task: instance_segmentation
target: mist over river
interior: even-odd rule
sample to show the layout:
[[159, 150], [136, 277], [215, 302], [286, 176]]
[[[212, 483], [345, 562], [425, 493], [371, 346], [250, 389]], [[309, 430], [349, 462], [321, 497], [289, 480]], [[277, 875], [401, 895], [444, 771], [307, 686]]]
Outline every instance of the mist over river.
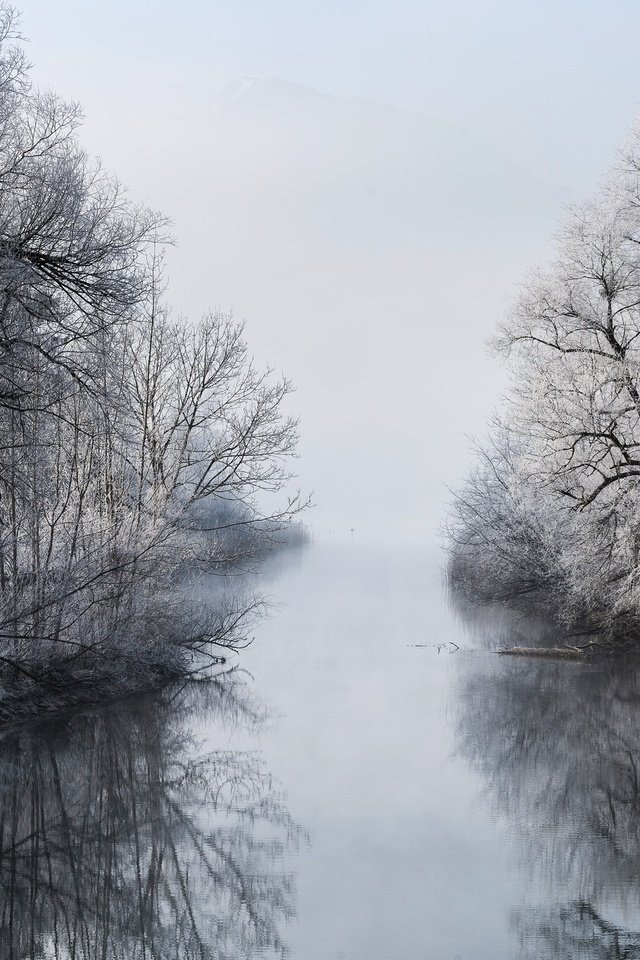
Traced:
[[538, 629], [489, 611], [472, 621], [449, 603], [441, 586], [441, 559], [435, 551], [363, 547], [356, 538], [342, 544], [326, 542], [282, 553], [267, 564], [256, 585], [271, 599], [271, 613], [255, 627], [255, 641], [210, 683], [195, 683], [63, 718], [58, 723], [6, 731], [0, 747], [2, 860], [0, 900], [4, 957], [255, 958], [286, 956], [303, 960], [513, 960], [524, 957], [600, 958], [640, 956], [638, 900], [638, 671], [620, 662], [589, 665], [498, 657], [494, 651], [506, 641], [527, 639]]

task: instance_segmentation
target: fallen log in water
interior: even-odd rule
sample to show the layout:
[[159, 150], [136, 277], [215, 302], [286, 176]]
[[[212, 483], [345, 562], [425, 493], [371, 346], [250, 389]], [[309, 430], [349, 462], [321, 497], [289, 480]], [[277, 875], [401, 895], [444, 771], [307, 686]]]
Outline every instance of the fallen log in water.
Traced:
[[530, 647], [511, 647], [513, 648], [499, 649], [497, 652], [502, 655], [513, 655], [531, 657], [537, 657], [557, 659], [585, 660], [585, 656], [584, 651], [578, 647], [554, 648]]

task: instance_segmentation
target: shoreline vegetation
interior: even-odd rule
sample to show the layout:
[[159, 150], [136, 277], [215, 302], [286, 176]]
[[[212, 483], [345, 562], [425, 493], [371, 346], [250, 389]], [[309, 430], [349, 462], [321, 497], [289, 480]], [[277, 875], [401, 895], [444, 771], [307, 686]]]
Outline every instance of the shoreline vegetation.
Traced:
[[635, 651], [640, 648], [640, 132], [636, 131], [616, 162], [597, 197], [569, 210], [558, 237], [555, 257], [548, 267], [529, 276], [512, 311], [500, 328], [493, 345], [506, 362], [511, 377], [508, 392], [498, 413], [492, 418], [486, 440], [476, 445], [473, 467], [454, 494], [446, 532], [449, 550], [447, 574], [452, 591], [474, 603], [503, 605], [527, 614], [544, 615], [569, 636], [581, 632], [592, 637], [587, 652]]
[[[78, 141], [79, 107], [32, 87], [14, 9], [0, 1], [0, 722], [15, 718], [26, 706], [94, 700], [152, 687], [216, 660], [220, 647], [243, 647], [261, 602], [210, 585], [260, 561], [272, 545], [305, 537], [295, 518], [305, 504], [300, 494], [286, 496], [297, 442], [297, 421], [285, 411], [290, 382], [256, 366], [244, 340], [242, 324], [220, 311], [190, 322], [175, 317], [164, 299], [163, 247], [169, 240], [167, 219], [129, 201], [120, 184], [85, 154]], [[276, 493], [281, 505], [264, 509]]]

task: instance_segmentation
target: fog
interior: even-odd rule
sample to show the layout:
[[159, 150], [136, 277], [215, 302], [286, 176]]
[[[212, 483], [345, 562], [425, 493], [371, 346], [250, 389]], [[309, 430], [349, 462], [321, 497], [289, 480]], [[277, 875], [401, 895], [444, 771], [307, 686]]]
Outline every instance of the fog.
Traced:
[[298, 484], [313, 495], [316, 508], [310, 519], [318, 536], [431, 540], [442, 518], [448, 484], [455, 484], [468, 461], [469, 435], [479, 432], [499, 398], [504, 376], [485, 342], [515, 296], [526, 271], [547, 258], [563, 205], [591, 191], [634, 117], [635, 41], [640, 13], [631, 3], [617, 3], [604, 23], [597, 4], [418, 3], [303, 6], [277, 3], [95, 4], [65, 3], [62, 8], [24, 0], [22, 21], [37, 81], [85, 105], [84, 143], [129, 186], [132, 195], [169, 215], [177, 244], [168, 257], [171, 301], [187, 316], [218, 307], [246, 320], [248, 341], [258, 360], [284, 372], [298, 388], [289, 405], [302, 418]]

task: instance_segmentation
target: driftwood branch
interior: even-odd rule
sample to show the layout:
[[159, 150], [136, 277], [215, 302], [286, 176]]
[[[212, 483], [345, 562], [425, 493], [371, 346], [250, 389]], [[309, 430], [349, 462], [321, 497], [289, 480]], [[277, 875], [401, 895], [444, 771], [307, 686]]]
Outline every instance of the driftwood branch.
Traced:
[[582, 660], [586, 659], [584, 648], [576, 647], [567, 647], [563, 648], [559, 647], [546, 648], [538, 647], [511, 647], [513, 648], [500, 649], [496, 652], [501, 655], [509, 655], [555, 659], [561, 659]]

